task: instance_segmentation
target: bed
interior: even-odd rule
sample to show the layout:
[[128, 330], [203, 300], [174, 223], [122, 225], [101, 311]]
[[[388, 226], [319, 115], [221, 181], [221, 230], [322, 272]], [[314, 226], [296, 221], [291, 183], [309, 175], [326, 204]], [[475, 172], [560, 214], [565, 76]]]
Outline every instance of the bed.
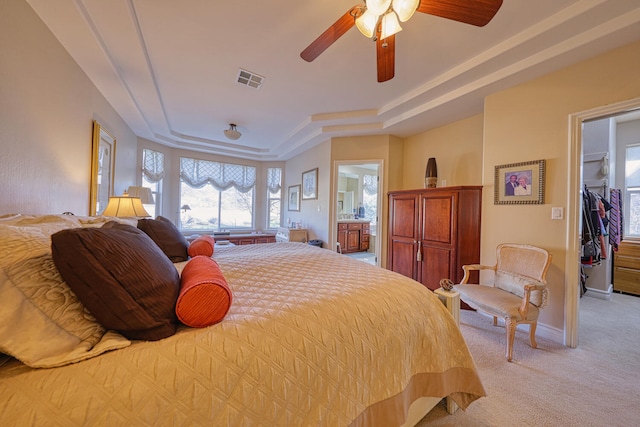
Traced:
[[[217, 248], [213, 255], [233, 294], [233, 303], [222, 321], [206, 328], [179, 327], [174, 335], [154, 341], [129, 340], [110, 330], [98, 331], [98, 342], [82, 343], [82, 350], [73, 349], [73, 362], [50, 368], [34, 368], [15, 357], [6, 357], [0, 371], [0, 425], [159, 425], [272, 426], [398, 426], [417, 421], [437, 402], [447, 396], [464, 409], [485, 393], [473, 360], [452, 316], [433, 292], [404, 276], [316, 247], [298, 243], [271, 243]], [[70, 227], [97, 227], [107, 219], [48, 216], [46, 220], [32, 219], [15, 226], [19, 218], [0, 220], [0, 291], [5, 295], [12, 276], [11, 266], [35, 255], [38, 267], [51, 269], [50, 254], [42, 247], [52, 233]], [[40, 339], [32, 345], [47, 348], [47, 337], [31, 337], [43, 328], [11, 335], [7, 325], [15, 325], [15, 330], [25, 327], [8, 318], [5, 298], [0, 319], [0, 351], [11, 355], [16, 341]], [[20, 250], [19, 233], [27, 233], [28, 248]], [[174, 264], [180, 272], [189, 260]], [[14, 258], [12, 254], [24, 252], [32, 255]]]

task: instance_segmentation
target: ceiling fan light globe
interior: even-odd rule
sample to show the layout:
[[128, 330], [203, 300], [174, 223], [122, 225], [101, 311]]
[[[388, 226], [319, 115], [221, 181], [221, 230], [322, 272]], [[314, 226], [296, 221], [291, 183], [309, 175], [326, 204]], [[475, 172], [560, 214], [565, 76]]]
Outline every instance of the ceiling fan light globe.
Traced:
[[355, 24], [358, 29], [365, 37], [369, 38], [373, 37], [378, 20], [378, 16], [373, 13], [367, 9], [364, 13], [355, 20]]
[[397, 13], [398, 17], [401, 22], [406, 22], [412, 17], [416, 10], [421, 0], [393, 0], [393, 10]]
[[382, 40], [401, 31], [402, 28], [399, 22], [398, 17], [395, 12], [391, 11], [382, 17], [381, 29], [381, 33], [380, 37]]
[[367, 9], [377, 16], [383, 15], [389, 8], [391, 4], [392, 0], [366, 0], [365, 2]]

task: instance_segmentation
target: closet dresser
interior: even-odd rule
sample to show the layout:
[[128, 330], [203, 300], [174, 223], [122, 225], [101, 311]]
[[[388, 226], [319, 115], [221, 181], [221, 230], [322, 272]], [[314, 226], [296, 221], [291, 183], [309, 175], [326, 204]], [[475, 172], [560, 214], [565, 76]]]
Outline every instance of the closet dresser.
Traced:
[[619, 291], [636, 295], [640, 295], [640, 241], [623, 240], [620, 244], [618, 251], [614, 253], [613, 287], [615, 291]]

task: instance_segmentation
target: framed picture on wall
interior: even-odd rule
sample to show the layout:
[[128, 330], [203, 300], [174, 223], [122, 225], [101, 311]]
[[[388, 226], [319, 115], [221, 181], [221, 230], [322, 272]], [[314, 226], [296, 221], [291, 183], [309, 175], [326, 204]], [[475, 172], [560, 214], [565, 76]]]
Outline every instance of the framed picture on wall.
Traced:
[[301, 185], [288, 186], [288, 211], [300, 211], [300, 197]]
[[545, 168], [546, 164], [545, 160], [531, 161], [495, 166], [494, 199], [494, 204], [544, 204], [544, 194]]
[[318, 168], [316, 168], [302, 173], [302, 200], [307, 200], [318, 199], [317, 189], [318, 181]]
[[97, 215], [101, 214], [107, 206], [109, 201], [109, 197], [114, 195], [115, 149], [116, 151], [116, 138], [96, 121], [94, 119], [93, 124], [90, 190], [90, 197], [89, 216]]

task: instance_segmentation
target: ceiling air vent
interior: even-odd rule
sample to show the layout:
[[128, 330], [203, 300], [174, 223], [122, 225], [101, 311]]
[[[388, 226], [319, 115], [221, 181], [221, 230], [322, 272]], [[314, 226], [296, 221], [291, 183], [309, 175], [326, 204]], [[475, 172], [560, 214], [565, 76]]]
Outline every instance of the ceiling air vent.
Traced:
[[239, 69], [239, 72], [237, 78], [237, 83], [254, 88], [255, 89], [260, 89], [264, 81], [264, 77], [243, 69]]

